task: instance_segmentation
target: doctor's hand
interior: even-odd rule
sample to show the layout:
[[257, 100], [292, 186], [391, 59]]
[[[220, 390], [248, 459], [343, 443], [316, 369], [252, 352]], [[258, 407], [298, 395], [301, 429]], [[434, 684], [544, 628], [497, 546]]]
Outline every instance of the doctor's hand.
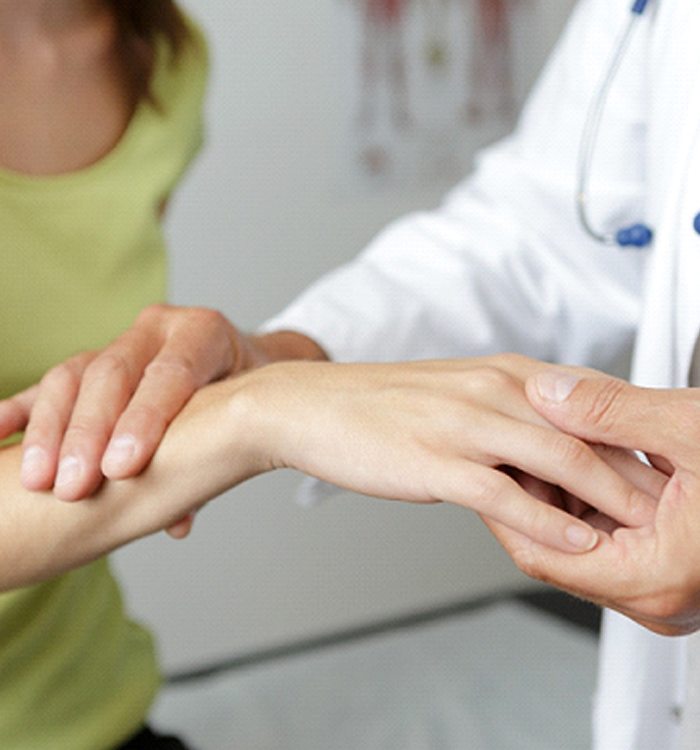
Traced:
[[[62, 500], [76, 500], [92, 495], [104, 478], [123, 479], [135, 476], [147, 466], [170, 423], [197, 390], [207, 384], [279, 358], [326, 358], [321, 349], [306, 337], [289, 331], [257, 337], [243, 334], [217, 312], [205, 309], [157, 305], [144, 309], [131, 328], [102, 351], [82, 353], [50, 370], [38, 385], [0, 403], [0, 440], [18, 431], [25, 430], [21, 476], [23, 485], [29, 490], [53, 490]], [[173, 536], [180, 539], [190, 533], [193, 517], [189, 516], [167, 530]]]
[[207, 383], [227, 375], [238, 366], [243, 356], [238, 331], [221, 316], [209, 310], [182, 310], [165, 306], [152, 306], [141, 313], [134, 326], [102, 351], [82, 353], [50, 370], [38, 385], [0, 404], [0, 437], [19, 430], [25, 430], [21, 476], [24, 486], [31, 490], [54, 489], [57, 496], [65, 500], [75, 500], [94, 493], [105, 475], [118, 480], [139, 473], [149, 461], [167, 426], [196, 389]]
[[450, 502], [471, 508], [541, 543], [568, 553], [588, 551], [597, 544], [597, 534], [589, 524], [525, 492], [503, 467], [515, 468], [575, 497], [580, 507], [594, 506], [620, 523], [633, 527], [650, 524], [655, 511], [654, 493], [659, 489], [658, 473], [624, 450], [601, 458], [586, 442], [553, 429], [528, 403], [524, 390], [524, 376], [543, 364], [513, 356], [480, 359], [376, 365], [346, 365], [311, 363], [275, 364], [237, 378], [239, 403], [249, 403], [245, 417], [254, 423], [247, 433], [258, 441], [256, 452], [265, 451], [270, 468], [289, 467], [362, 494], [414, 502]]
[[602, 605], [618, 610], [655, 632], [670, 635], [683, 634], [700, 628], [700, 391], [696, 389], [655, 390], [634, 387], [622, 381], [593, 372], [552, 368], [527, 381], [527, 392], [532, 405], [555, 426], [585, 440], [644, 452], [666, 479], [653, 523], [637, 528], [625, 528], [609, 523], [607, 533], [601, 533], [601, 543], [588, 555], [574, 559], [547, 549], [499, 525], [489, 524], [513, 558], [526, 573]]
[[[156, 305], [144, 310], [130, 329], [101, 351], [80, 354], [49, 371], [39, 385], [0, 403], [0, 439], [20, 430], [25, 430], [21, 477], [25, 488], [33, 490], [53, 489], [62, 500], [76, 500], [92, 494], [104, 478], [123, 479], [138, 474], [150, 461], [168, 425], [196, 390], [209, 383], [266, 362], [273, 356], [293, 355], [293, 345], [308, 357], [309, 344], [285, 340], [284, 335], [257, 338], [244, 335], [220, 314], [210, 310]], [[189, 528], [186, 524], [174, 531], [181, 534]]]

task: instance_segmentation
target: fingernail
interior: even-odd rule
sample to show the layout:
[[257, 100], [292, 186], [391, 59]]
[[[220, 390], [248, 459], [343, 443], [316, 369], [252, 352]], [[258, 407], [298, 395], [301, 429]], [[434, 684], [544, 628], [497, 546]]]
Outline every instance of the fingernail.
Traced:
[[546, 371], [535, 376], [535, 384], [538, 392], [543, 400], [558, 403], [564, 402], [570, 395], [576, 386], [580, 382], [580, 378], [570, 374], [550, 371]]
[[572, 546], [578, 550], [585, 551], [590, 551], [598, 544], [598, 536], [594, 529], [576, 524], [572, 524], [567, 527], [565, 531], [565, 538]]
[[47, 466], [48, 458], [46, 451], [37, 445], [26, 448], [23, 454], [21, 469], [21, 476], [23, 481], [31, 480], [44, 471]]
[[114, 469], [120, 468], [131, 460], [134, 456], [136, 452], [136, 440], [131, 434], [124, 434], [112, 439], [104, 456], [104, 461], [105, 465]]
[[77, 458], [73, 456], [68, 456], [61, 460], [55, 483], [55, 487], [62, 487], [70, 484], [76, 481], [81, 477], [83, 469], [82, 462]]

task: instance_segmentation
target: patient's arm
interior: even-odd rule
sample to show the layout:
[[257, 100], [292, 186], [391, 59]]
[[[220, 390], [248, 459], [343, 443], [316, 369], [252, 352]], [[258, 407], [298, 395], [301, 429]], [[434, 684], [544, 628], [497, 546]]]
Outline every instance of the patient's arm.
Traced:
[[500, 468], [513, 467], [558, 486], [626, 526], [645, 525], [652, 520], [661, 486], [656, 472], [624, 452], [616, 464], [603, 459], [583, 441], [557, 431], [533, 409], [524, 394], [523, 377], [542, 365], [515, 356], [482, 359], [378, 365], [346, 365], [306, 362], [269, 365], [199, 390], [172, 424], [148, 469], [136, 478], [105, 483], [93, 498], [81, 503], [64, 503], [51, 496], [27, 492], [18, 481], [19, 448], [11, 448], [0, 454], [0, 588], [16, 587], [43, 579], [86, 562], [129, 541], [167, 527], [224, 490], [272, 468], [290, 467], [368, 495], [417, 502], [449, 501], [477, 511], [544, 544], [566, 552], [584, 552], [596, 543], [596, 533], [582, 521], [529, 495]]

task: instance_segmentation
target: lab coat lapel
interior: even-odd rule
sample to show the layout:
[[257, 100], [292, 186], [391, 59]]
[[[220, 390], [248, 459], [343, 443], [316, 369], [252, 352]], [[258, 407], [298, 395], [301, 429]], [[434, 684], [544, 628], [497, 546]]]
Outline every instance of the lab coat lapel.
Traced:
[[[676, 3], [680, 23], [675, 23], [675, 32], [671, 37], [680, 48], [681, 62], [674, 70], [686, 72], [677, 77], [676, 91], [680, 96], [678, 104], [685, 104], [683, 115], [679, 119], [680, 129], [677, 152], [673, 161], [675, 165], [674, 178], [667, 193], [666, 220], [669, 224], [663, 228], [675, 245], [677, 255], [675, 287], [675, 294], [671, 299], [675, 301], [675, 354], [673, 383], [678, 386], [686, 386], [692, 356], [700, 327], [700, 237], [694, 230], [693, 219], [700, 211], [700, 85], [700, 46], [695, 35], [700, 26], [700, 4], [695, 0], [682, 0]], [[669, 83], [667, 74], [664, 86]], [[666, 117], [673, 117], [670, 111]]]
[[[700, 28], [700, 4], [693, 0], [660, 3], [651, 58], [650, 114], [648, 140], [648, 199], [647, 214], [656, 229], [656, 237], [648, 268], [645, 306], [635, 360], [635, 381], [650, 386], [686, 386], [690, 360], [700, 325], [700, 296], [697, 292], [697, 284], [700, 279], [700, 238], [693, 230], [693, 218], [700, 210], [700, 88], [696, 83], [700, 72], [700, 47], [693, 33]], [[688, 71], [686, 75], [678, 76], [678, 70]]]
[[[700, 327], [700, 236], [693, 227], [693, 219], [700, 211], [700, 93], [695, 90], [687, 130], [684, 140], [686, 148], [682, 155], [686, 167], [685, 172], [670, 194], [676, 205], [676, 235], [678, 259], [678, 268], [676, 300], [676, 360], [675, 365], [676, 385], [687, 385], [688, 374]], [[700, 74], [700, 58], [695, 68]]]

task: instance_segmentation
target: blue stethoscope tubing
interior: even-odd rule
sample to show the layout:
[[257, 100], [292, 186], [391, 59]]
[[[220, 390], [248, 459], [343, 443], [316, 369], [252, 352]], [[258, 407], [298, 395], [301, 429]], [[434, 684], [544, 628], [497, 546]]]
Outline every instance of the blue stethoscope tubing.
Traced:
[[605, 111], [610, 91], [626, 53], [636, 27], [649, 4], [649, 0], [634, 0], [629, 20], [615, 49], [603, 80], [588, 112], [581, 140], [578, 165], [578, 180], [576, 194], [576, 205], [578, 218], [582, 227], [589, 236], [599, 242], [611, 246], [644, 248], [651, 244], [653, 237], [653, 230], [644, 223], [639, 223], [610, 232], [600, 232], [593, 226], [588, 213], [588, 185], [602, 118]]

